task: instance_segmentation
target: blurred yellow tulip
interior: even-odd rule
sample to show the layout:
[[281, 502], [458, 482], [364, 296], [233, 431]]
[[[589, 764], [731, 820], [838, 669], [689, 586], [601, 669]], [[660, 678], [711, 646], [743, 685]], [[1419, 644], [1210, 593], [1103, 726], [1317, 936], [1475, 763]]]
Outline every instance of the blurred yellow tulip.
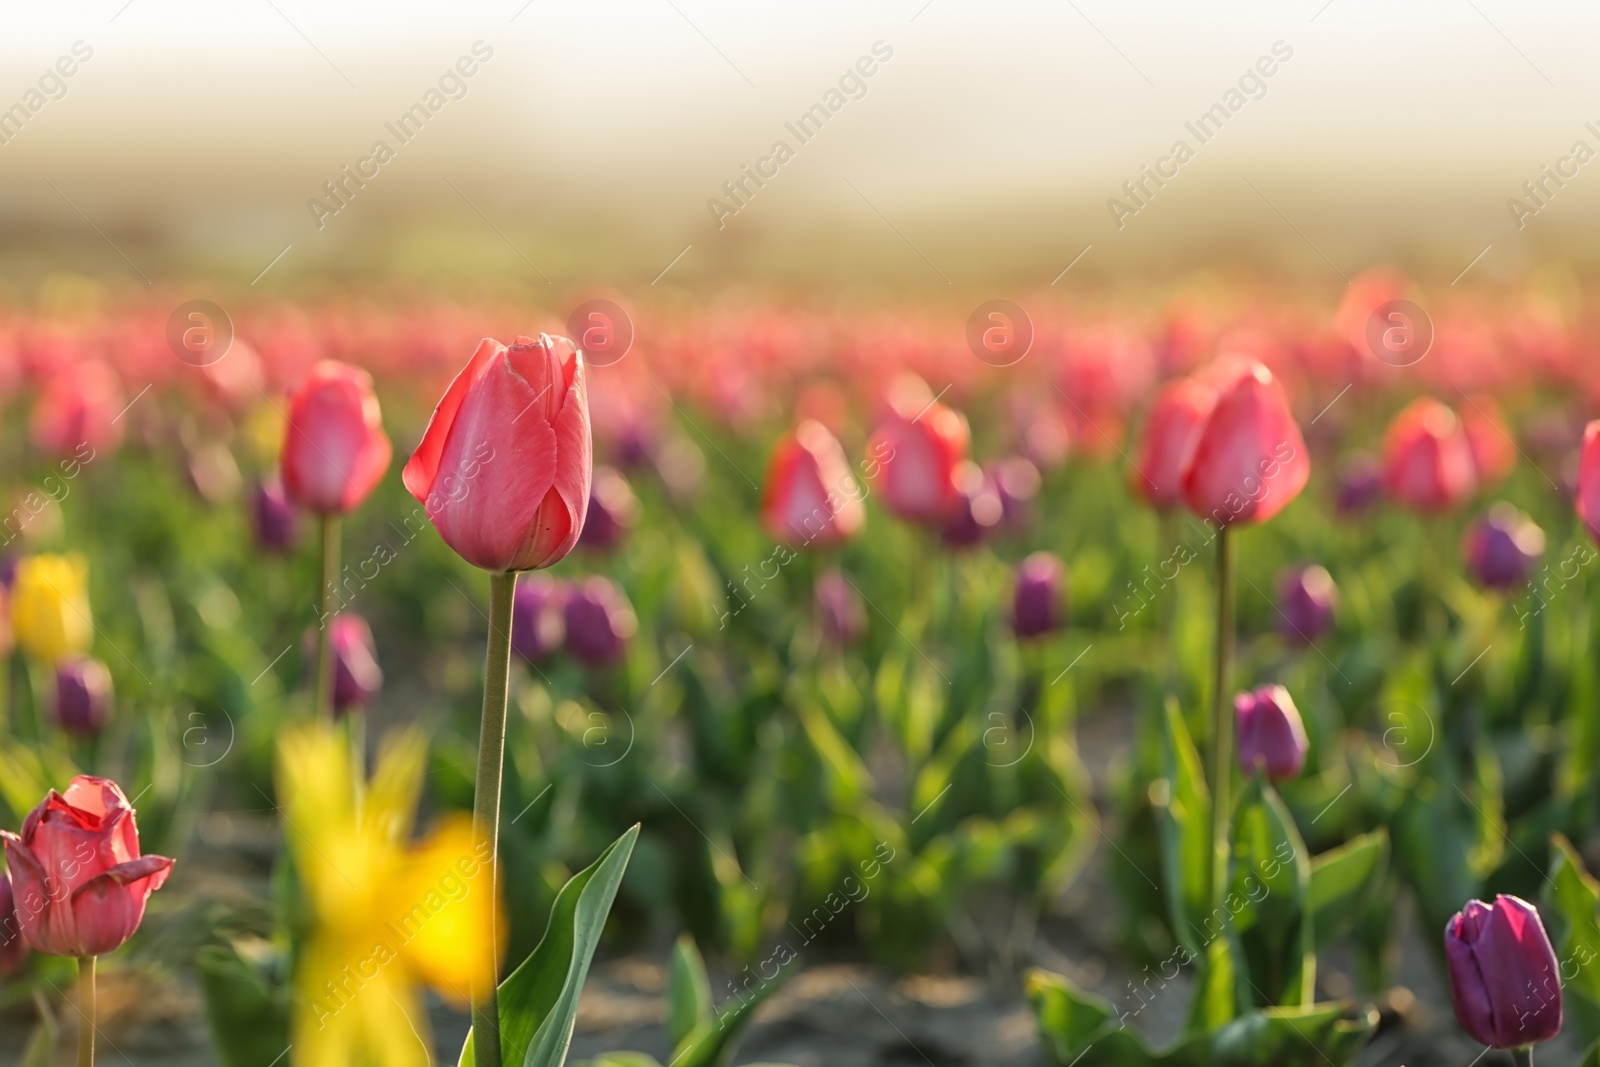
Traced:
[[88, 562], [80, 555], [42, 554], [24, 557], [19, 563], [11, 596], [11, 619], [15, 642], [27, 655], [47, 664], [54, 664], [71, 655], [84, 653], [91, 647], [94, 633], [87, 588]]
[[404, 731], [387, 739], [369, 783], [355, 782], [346, 738], [336, 725], [317, 723], [292, 729], [279, 740], [277, 778], [285, 816], [285, 832], [311, 918], [311, 931], [299, 958], [292, 1034], [293, 1062], [300, 1067], [424, 1067], [431, 1062], [427, 1023], [415, 986], [422, 982], [464, 1007], [471, 989], [493, 979], [498, 953], [494, 931], [506, 929], [492, 881], [489, 843], [476, 837], [466, 816], [451, 817], [418, 844], [409, 843], [427, 748], [416, 731]]

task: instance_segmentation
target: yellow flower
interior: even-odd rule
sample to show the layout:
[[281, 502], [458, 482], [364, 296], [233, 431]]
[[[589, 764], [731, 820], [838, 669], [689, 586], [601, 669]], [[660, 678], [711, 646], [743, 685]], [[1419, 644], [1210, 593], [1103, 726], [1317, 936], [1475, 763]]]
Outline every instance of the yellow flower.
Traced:
[[18, 565], [11, 600], [11, 619], [17, 645], [27, 654], [48, 664], [54, 664], [70, 655], [86, 652], [92, 644], [94, 631], [87, 589], [87, 561], [80, 555], [42, 554], [24, 557]]
[[311, 918], [311, 929], [297, 964], [292, 1032], [293, 1062], [299, 1067], [426, 1067], [430, 1060], [426, 1021], [414, 986], [421, 981], [465, 1007], [470, 991], [492, 980], [498, 955], [495, 932], [506, 928], [491, 879], [489, 842], [479, 839], [464, 815], [448, 819], [420, 844], [409, 843], [424, 766], [425, 744], [415, 731], [404, 731], [387, 739], [370, 782], [358, 791], [344, 734], [332, 725], [320, 723], [294, 728], [279, 740], [277, 773], [287, 839]]

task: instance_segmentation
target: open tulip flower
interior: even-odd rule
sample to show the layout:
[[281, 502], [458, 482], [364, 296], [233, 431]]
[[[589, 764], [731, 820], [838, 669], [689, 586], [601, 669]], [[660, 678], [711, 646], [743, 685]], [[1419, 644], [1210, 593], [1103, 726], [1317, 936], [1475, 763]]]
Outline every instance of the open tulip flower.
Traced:
[[20, 834], [0, 830], [15, 897], [18, 923], [24, 942], [37, 953], [84, 958], [106, 954], [123, 944], [141, 924], [148, 896], [166, 881], [174, 860], [159, 855], [141, 855], [133, 808], [117, 784], [105, 778], [77, 776], [62, 795], [53, 790], [25, 819]]
[[281, 455], [283, 488], [296, 504], [323, 516], [345, 514], [357, 508], [376, 486], [389, 466], [392, 447], [381, 426], [381, 414], [369, 372], [334, 360], [322, 360], [291, 398]]
[[372, 1062], [391, 1067], [425, 1067], [428, 1063], [427, 1018], [417, 988], [422, 983], [463, 1007], [472, 991], [492, 981], [497, 964], [496, 930], [503, 930], [490, 862], [490, 846], [463, 817], [452, 818], [415, 844], [411, 832], [424, 772], [425, 746], [417, 733], [402, 733], [383, 746], [370, 782], [355, 782], [345, 737], [331, 725], [319, 721], [288, 732], [279, 742], [277, 776], [286, 818], [286, 834], [309, 911], [310, 933], [298, 959], [291, 1035], [296, 1067], [339, 1067]]
[[1556, 955], [1536, 908], [1515, 896], [1499, 895], [1491, 905], [1474, 899], [1447, 922], [1445, 946], [1453, 1005], [1460, 1025], [1476, 1040], [1493, 1048], [1526, 1050], [1528, 1046], [1553, 1038], [1561, 1029], [1563, 1016], [1562, 978]]
[[583, 355], [565, 338], [542, 335], [537, 339], [519, 336], [510, 347], [486, 338], [440, 400], [419, 445], [403, 470], [404, 485], [424, 507], [443, 540], [468, 562], [491, 573], [545, 568], [564, 558], [576, 544], [584, 522], [592, 481], [592, 446]]

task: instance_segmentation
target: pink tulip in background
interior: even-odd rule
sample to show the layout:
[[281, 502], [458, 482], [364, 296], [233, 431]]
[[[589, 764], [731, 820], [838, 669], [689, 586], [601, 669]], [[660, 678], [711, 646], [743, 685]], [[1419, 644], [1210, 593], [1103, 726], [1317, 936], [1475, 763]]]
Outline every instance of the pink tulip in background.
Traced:
[[772, 538], [786, 544], [825, 547], [844, 543], [861, 530], [865, 520], [861, 489], [852, 472], [842, 446], [821, 422], [808, 419], [780, 440], [770, 462], [761, 505], [761, 520]]
[[1254, 361], [1219, 360], [1202, 374], [1207, 382], [1216, 382], [1220, 391], [1196, 442], [1183, 479], [1183, 496], [1194, 513], [1223, 525], [1264, 523], [1299, 495], [1309, 478], [1310, 460], [1302, 435], [1281, 387], [1264, 364]]
[[283, 486], [291, 500], [304, 508], [323, 515], [344, 514], [360, 506], [388, 470], [392, 447], [382, 428], [380, 410], [369, 372], [331, 359], [317, 362], [310, 375], [291, 398], [281, 460]]
[[1476, 487], [1476, 467], [1470, 441], [1461, 422], [1449, 407], [1430, 397], [1420, 397], [1397, 415], [1386, 436], [1384, 451], [1384, 479], [1386, 491], [1396, 501], [1419, 511], [1436, 512], [1451, 509], [1469, 497]]

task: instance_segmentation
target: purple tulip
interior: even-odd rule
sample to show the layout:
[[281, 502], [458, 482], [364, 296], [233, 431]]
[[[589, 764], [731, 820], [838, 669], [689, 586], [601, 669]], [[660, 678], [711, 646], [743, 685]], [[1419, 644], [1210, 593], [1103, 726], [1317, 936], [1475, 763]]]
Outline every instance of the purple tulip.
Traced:
[[825, 640], [839, 648], [851, 646], [864, 635], [867, 619], [861, 597], [842, 572], [837, 569], [829, 569], [817, 578], [815, 592], [815, 600], [819, 627]]
[[15, 894], [8, 874], [0, 874], [0, 978], [8, 977], [20, 970], [28, 950], [22, 938], [15, 903]]
[[74, 735], [88, 738], [97, 735], [107, 720], [112, 700], [112, 682], [108, 669], [100, 661], [88, 658], [70, 658], [61, 662], [56, 669], [56, 689], [55, 718], [61, 728]]
[[565, 636], [564, 608], [568, 595], [565, 584], [542, 573], [533, 573], [517, 585], [513, 606], [512, 648], [529, 662], [540, 662], [562, 646]]
[[288, 500], [278, 476], [274, 474], [264, 479], [256, 485], [252, 493], [252, 512], [257, 546], [271, 553], [283, 553], [291, 549], [297, 540], [298, 520], [296, 507]]
[[[376, 658], [375, 645], [370, 627], [362, 617], [354, 613], [346, 612], [336, 616], [329, 622], [331, 655], [333, 660], [333, 709], [336, 714], [364, 710], [366, 705], [382, 687], [383, 675]], [[317, 633], [314, 628], [307, 631], [305, 643], [306, 662], [314, 670]]]
[[1453, 1005], [1460, 1025], [1474, 1039], [1494, 1048], [1517, 1048], [1553, 1038], [1561, 1029], [1563, 1008], [1560, 977], [1556, 956], [1535, 907], [1514, 896], [1499, 895], [1492, 905], [1473, 899], [1446, 924], [1445, 945]]
[[1308, 743], [1300, 715], [1288, 691], [1282, 685], [1269, 685], [1235, 696], [1238, 732], [1238, 757], [1241, 768], [1246, 775], [1254, 774], [1259, 765], [1271, 781], [1277, 782], [1295, 778], [1302, 769], [1307, 755]]
[[977, 545], [996, 528], [1003, 515], [1003, 504], [999, 493], [992, 480], [977, 465], [968, 463], [956, 475], [958, 490], [951, 510], [942, 530], [942, 537], [946, 544], [955, 548], [965, 548]]
[[1279, 631], [1286, 639], [1294, 643], [1310, 645], [1330, 628], [1338, 601], [1338, 591], [1328, 571], [1319, 564], [1306, 564], [1295, 567], [1284, 573], [1279, 582]]
[[1339, 473], [1339, 485], [1336, 503], [1336, 512], [1343, 518], [1366, 511], [1383, 496], [1383, 476], [1381, 464], [1372, 456], [1360, 452], [1346, 461]]
[[634, 523], [638, 512], [638, 501], [626, 479], [615, 469], [603, 466], [594, 468], [587, 513], [580, 536], [580, 543], [591, 549], [604, 553], [614, 549]]
[[613, 583], [602, 577], [591, 577], [572, 588], [565, 604], [566, 647], [574, 657], [589, 666], [604, 666], [616, 662], [625, 653], [626, 643], [636, 630], [636, 617], [625, 596]]
[[14, 585], [16, 573], [21, 560], [21, 555], [9, 551], [0, 556], [0, 587], [8, 590]]
[[1066, 570], [1058, 558], [1048, 552], [1036, 552], [1027, 557], [1018, 569], [1015, 580], [1012, 619], [1013, 630], [1019, 638], [1032, 638], [1050, 633], [1063, 624], [1065, 614], [1062, 590]]
[[1493, 589], [1506, 590], [1522, 584], [1545, 551], [1545, 536], [1541, 528], [1511, 504], [1500, 502], [1492, 506], [1487, 515], [1474, 522], [1463, 536], [1462, 552], [1468, 568], [1483, 586]]
[[1033, 501], [1040, 489], [1042, 480], [1037, 466], [1026, 457], [1010, 457], [994, 465], [991, 471], [991, 479], [998, 493], [1002, 508], [1001, 524], [1009, 529], [1015, 530], [1026, 524], [1032, 513]]

